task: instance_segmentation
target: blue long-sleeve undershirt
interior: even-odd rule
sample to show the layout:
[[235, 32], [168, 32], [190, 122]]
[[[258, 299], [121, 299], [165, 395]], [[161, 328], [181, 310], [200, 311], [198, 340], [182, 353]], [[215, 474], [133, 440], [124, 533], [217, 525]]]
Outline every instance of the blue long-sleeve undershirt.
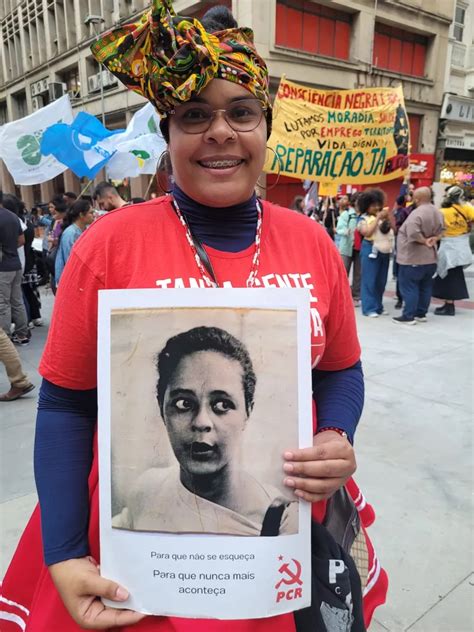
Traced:
[[[45, 562], [49, 565], [72, 558], [82, 557], [90, 553], [87, 534], [89, 513], [88, 477], [92, 461], [92, 446], [97, 414], [97, 389], [82, 391], [61, 388], [44, 379], [40, 390], [35, 441], [34, 465], [36, 482], [41, 509], [43, 543]], [[313, 371], [313, 390], [318, 412], [318, 428], [334, 426], [346, 432], [351, 443], [362, 411], [364, 396], [364, 389], [362, 367], [359, 361], [352, 367], [339, 371]]]
[[40, 504], [44, 555], [46, 564], [50, 565], [67, 559], [83, 557], [89, 553], [87, 531], [88, 527], [89, 509], [88, 476], [91, 468], [93, 451], [93, 443], [97, 414], [97, 390], [78, 391], [59, 387], [44, 379], [39, 393], [34, 452], [34, 472]]

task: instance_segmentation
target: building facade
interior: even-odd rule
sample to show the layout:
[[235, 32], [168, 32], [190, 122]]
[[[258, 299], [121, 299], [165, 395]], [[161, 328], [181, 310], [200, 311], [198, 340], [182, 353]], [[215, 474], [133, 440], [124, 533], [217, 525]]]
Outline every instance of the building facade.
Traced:
[[[441, 111], [445, 90], [446, 64], [456, 0], [237, 0], [220, 2], [231, 7], [239, 23], [253, 28], [257, 47], [269, 66], [272, 91], [276, 92], [280, 77], [321, 88], [347, 89], [365, 87], [385, 87], [402, 83], [410, 122], [412, 151], [414, 155], [413, 178], [425, 181], [433, 180]], [[22, 117], [67, 92], [71, 95], [73, 107], [101, 117], [103, 113], [108, 128], [125, 127], [133, 114], [145, 102], [139, 96], [127, 91], [107, 73], [103, 74], [103, 99], [101, 99], [99, 69], [88, 48], [99, 32], [136, 17], [150, 5], [148, 0], [0, 0], [1, 53], [0, 76], [0, 124]], [[20, 193], [27, 204], [48, 200], [55, 191], [81, 189], [81, 183], [69, 171], [54, 181], [33, 187], [21, 187]], [[286, 205], [301, 189], [301, 182], [284, 178], [272, 192], [271, 197]], [[200, 15], [217, 2], [178, 0], [174, 3], [177, 13]], [[149, 179], [142, 177], [131, 181], [131, 195], [143, 195]], [[0, 166], [3, 190], [13, 190], [14, 184], [5, 167]], [[383, 185], [392, 199], [399, 188], [400, 181]]]
[[448, 49], [448, 61], [445, 80], [445, 92], [440, 121], [437, 160], [437, 178], [443, 186], [459, 184], [465, 188], [467, 195], [474, 195], [474, 0], [456, 0], [454, 19], [451, 26]]

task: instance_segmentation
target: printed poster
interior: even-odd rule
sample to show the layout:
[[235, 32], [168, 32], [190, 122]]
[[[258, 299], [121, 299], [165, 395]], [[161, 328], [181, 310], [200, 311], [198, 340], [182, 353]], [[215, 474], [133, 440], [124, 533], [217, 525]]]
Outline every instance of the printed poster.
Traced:
[[283, 452], [312, 445], [310, 328], [309, 291], [302, 289], [216, 289], [121, 290], [101, 291], [99, 297], [99, 437], [101, 574], [127, 587], [131, 598], [119, 606], [150, 614], [199, 618], [240, 619], [269, 617], [309, 606], [311, 599], [310, 504], [299, 500], [283, 483]]
[[409, 168], [409, 127], [402, 87], [384, 88], [363, 88], [352, 90], [317, 90], [282, 78], [274, 106], [273, 131], [268, 143], [270, 149], [264, 170], [268, 173], [280, 173], [287, 176], [321, 182], [334, 182], [348, 184], [364, 184], [377, 183], [406, 176]]

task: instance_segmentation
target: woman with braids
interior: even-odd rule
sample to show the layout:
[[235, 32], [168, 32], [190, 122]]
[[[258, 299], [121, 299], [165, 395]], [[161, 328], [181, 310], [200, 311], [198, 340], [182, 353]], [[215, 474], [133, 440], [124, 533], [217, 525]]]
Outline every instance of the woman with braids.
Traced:
[[[311, 291], [311, 338], [314, 403], [314, 446], [302, 450], [290, 445], [282, 456], [282, 480], [296, 498], [311, 502], [314, 521], [324, 521], [327, 500], [345, 484], [366, 520], [369, 507], [350, 478], [356, 467], [352, 442], [363, 404], [363, 378], [351, 296], [343, 264], [324, 228], [302, 215], [257, 199], [254, 190], [265, 161], [272, 120], [267, 67], [254, 47], [252, 30], [239, 27], [227, 8], [212, 8], [201, 21], [175, 15], [170, 0], [154, 0], [150, 11], [136, 24], [129, 24], [105, 34], [92, 45], [93, 55], [126, 85], [151, 101], [160, 115], [174, 182], [171, 195], [109, 213], [91, 226], [74, 247], [61, 278], [50, 332], [40, 367], [42, 378], [35, 442], [35, 473], [41, 517], [42, 541], [39, 536], [39, 511], [33, 514], [3, 584], [5, 602], [20, 604], [15, 614], [30, 632], [60, 631], [71, 632], [86, 628], [146, 632], [301, 632], [292, 613], [263, 619], [228, 621], [152, 617], [103, 605], [101, 596], [121, 603], [129, 597], [126, 588], [100, 575], [97, 461], [94, 439], [97, 413], [97, 306], [99, 289], [191, 287], [303, 287]], [[384, 601], [387, 583], [367, 536], [361, 535], [366, 547], [365, 566], [361, 568], [366, 624], [375, 607]], [[3, 620], [5, 632], [18, 631]]]

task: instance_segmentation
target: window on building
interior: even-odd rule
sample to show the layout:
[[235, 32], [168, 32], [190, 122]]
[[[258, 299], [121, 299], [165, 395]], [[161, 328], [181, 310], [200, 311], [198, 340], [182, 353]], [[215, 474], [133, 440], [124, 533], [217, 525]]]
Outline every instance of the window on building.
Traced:
[[424, 77], [425, 73], [425, 68], [429, 39], [426, 37], [383, 24], [377, 23], [375, 28], [373, 58], [373, 62], [374, 66], [402, 74]]
[[349, 59], [352, 19], [351, 14], [340, 11], [312, 2], [304, 0], [277, 0], [276, 9], [276, 28], [275, 43], [281, 46], [320, 55], [341, 59]]
[[26, 91], [22, 91], [12, 95], [13, 99], [14, 117], [16, 119], [25, 117], [28, 114], [27, 107]]
[[6, 101], [2, 101], [1, 103], [0, 101], [0, 126], [6, 124], [8, 121], [8, 114]]
[[457, 41], [462, 42], [465, 22], [466, 9], [458, 4], [455, 10], [455, 15], [453, 29], [453, 36]]
[[59, 75], [60, 81], [66, 85], [66, 91], [70, 94], [71, 98], [81, 98], [81, 85], [78, 66], [77, 65], [63, 71]]
[[422, 115], [408, 113], [408, 118], [410, 134], [410, 147], [411, 145], [410, 153], [420, 153], [420, 140], [421, 128], [423, 119]]

